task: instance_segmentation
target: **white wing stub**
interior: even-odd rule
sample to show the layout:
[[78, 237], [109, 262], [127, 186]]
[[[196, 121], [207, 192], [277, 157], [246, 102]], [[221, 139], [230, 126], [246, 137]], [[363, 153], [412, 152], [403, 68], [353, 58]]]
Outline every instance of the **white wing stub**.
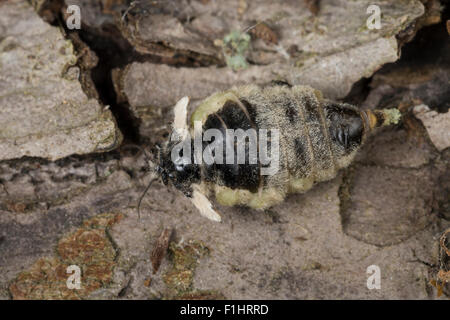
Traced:
[[[174, 132], [176, 132], [180, 134], [186, 134], [187, 132], [187, 107], [189, 103], [189, 97], [185, 96], [178, 101], [174, 107], [174, 117], [173, 128]], [[185, 137], [180, 137], [183, 138]]]
[[208, 199], [201, 191], [200, 187], [197, 185], [193, 185], [193, 192], [191, 200], [194, 205], [199, 211], [201, 215], [213, 221], [220, 222], [221, 222], [221, 216], [212, 208], [212, 204], [211, 203]]

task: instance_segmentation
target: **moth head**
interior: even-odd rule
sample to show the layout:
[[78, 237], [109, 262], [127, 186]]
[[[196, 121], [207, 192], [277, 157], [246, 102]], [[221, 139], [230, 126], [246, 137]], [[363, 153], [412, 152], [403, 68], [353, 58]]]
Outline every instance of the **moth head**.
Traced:
[[159, 164], [157, 170], [162, 180], [165, 185], [172, 184], [188, 196], [191, 196], [192, 191], [191, 184], [200, 180], [200, 169], [198, 165], [193, 162], [193, 147], [188, 133], [187, 124], [187, 106], [189, 102], [189, 98], [185, 97], [178, 101], [174, 108], [174, 120], [171, 133], [169, 139], [161, 149], [159, 153]]

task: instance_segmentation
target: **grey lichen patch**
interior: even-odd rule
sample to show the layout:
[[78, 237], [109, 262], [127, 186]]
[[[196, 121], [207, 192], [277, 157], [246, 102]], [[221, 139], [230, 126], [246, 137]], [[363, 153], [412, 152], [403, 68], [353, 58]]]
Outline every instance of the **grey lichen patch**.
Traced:
[[[389, 38], [379, 38], [352, 48], [334, 53], [323, 57], [317, 56], [316, 59], [310, 59], [307, 64], [302, 65], [302, 68], [290, 71], [287, 78], [293, 83], [302, 83], [311, 85], [315, 88], [323, 91], [326, 96], [335, 98], [344, 97], [349, 93], [353, 84], [363, 77], [369, 77], [383, 65], [390, 62], [395, 62], [398, 58], [398, 46], [394, 36]], [[354, 57], [354, 59], [349, 59], [349, 57]]]
[[410, 168], [419, 168], [428, 164], [432, 160], [437, 157], [434, 147], [423, 138], [420, 140], [411, 138], [406, 130], [402, 128], [391, 126], [393, 127], [384, 128], [368, 139], [361, 151], [356, 157], [356, 161], [366, 164], [395, 167]]
[[110, 111], [105, 109], [94, 99], [89, 99], [83, 91], [78, 80], [75, 64], [77, 60], [72, 43], [64, 38], [59, 29], [46, 24], [26, 1], [1, 2], [0, 30], [2, 30], [0, 45], [0, 112], [0, 160], [19, 158], [25, 156], [40, 157], [55, 160], [73, 154], [81, 154], [111, 150], [120, 144], [122, 137]]
[[430, 167], [424, 167], [416, 169], [408, 168], [390, 168], [374, 166], [366, 166], [356, 165], [349, 170], [340, 189], [340, 210], [344, 232], [349, 235], [364, 242], [380, 246], [386, 246], [400, 243], [424, 229], [431, 223], [431, 204], [433, 200], [433, 185], [434, 181]]
[[[121, 170], [119, 162], [115, 159], [113, 153], [103, 154], [101, 162], [96, 155], [87, 156], [82, 159], [70, 158], [52, 162], [36, 158], [28, 159], [3, 161], [0, 165], [0, 210], [18, 213], [31, 212], [35, 210], [46, 210], [51, 207], [62, 205], [76, 197], [91, 192], [99, 199], [113, 193], [128, 190], [132, 185], [129, 175]], [[93, 190], [91, 188], [101, 188], [102, 183], [112, 186], [103, 191]]]
[[440, 151], [450, 147], [450, 111], [443, 113], [439, 113], [430, 109], [428, 106], [421, 104], [423, 105], [415, 106], [413, 111], [416, 117], [421, 120], [424, 125], [431, 140], [436, 148]]

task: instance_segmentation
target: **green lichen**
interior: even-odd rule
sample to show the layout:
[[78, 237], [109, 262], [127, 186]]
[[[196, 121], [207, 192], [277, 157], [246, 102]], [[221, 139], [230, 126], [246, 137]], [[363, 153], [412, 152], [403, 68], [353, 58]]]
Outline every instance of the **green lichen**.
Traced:
[[238, 31], [232, 31], [224, 37], [223, 42], [223, 54], [225, 58], [228, 67], [229, 67], [235, 71], [247, 68], [248, 64], [246, 60], [246, 54], [249, 49], [251, 39], [250, 35], [246, 33], [242, 33]]
[[402, 116], [399, 110], [395, 108], [390, 108], [392, 109], [385, 109], [381, 110], [383, 111], [385, 115], [385, 119], [383, 125], [399, 124], [398, 123]]

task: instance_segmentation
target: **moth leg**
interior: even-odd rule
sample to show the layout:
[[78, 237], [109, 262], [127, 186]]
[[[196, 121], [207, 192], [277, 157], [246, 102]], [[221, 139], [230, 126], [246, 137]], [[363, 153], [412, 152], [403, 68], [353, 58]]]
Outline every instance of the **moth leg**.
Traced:
[[201, 215], [213, 221], [220, 222], [221, 222], [221, 216], [212, 208], [212, 204], [211, 203], [205, 195], [200, 191], [198, 186], [194, 186], [194, 189], [191, 200], [194, 205], [199, 211]]

